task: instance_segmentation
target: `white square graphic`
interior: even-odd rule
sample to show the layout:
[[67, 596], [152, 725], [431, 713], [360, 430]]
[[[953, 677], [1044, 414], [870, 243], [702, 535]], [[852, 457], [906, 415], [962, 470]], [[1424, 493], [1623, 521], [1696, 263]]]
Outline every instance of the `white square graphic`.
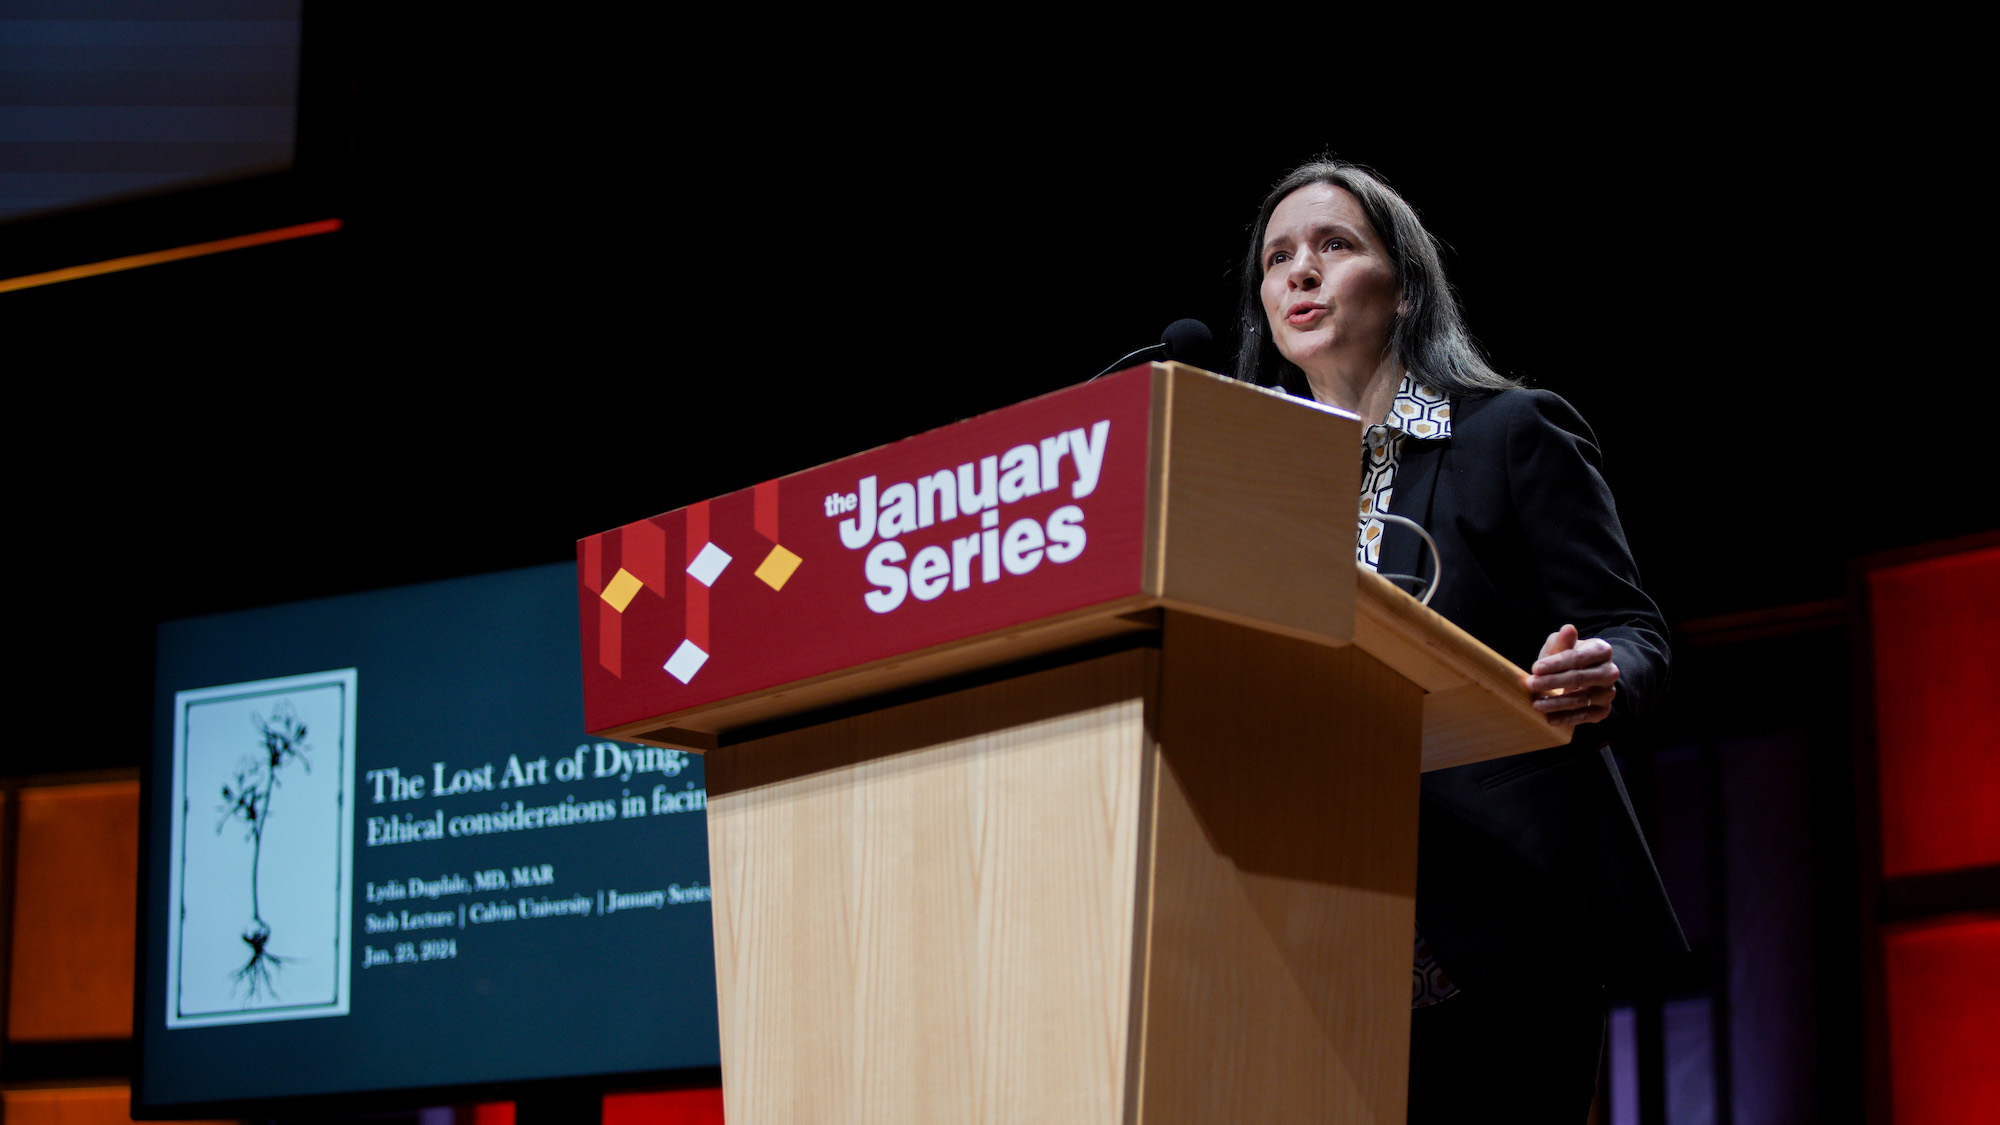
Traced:
[[351, 980], [352, 818], [347, 815], [354, 792], [357, 670], [350, 669], [177, 692], [175, 699], [165, 1025], [172, 1028], [347, 1015]]
[[711, 587], [724, 569], [730, 562], [732, 557], [711, 542], [707, 542], [687, 568], [686, 572], [704, 585]]
[[667, 662], [663, 666], [665, 670], [683, 684], [687, 684], [706, 662], [710, 655], [689, 640], [684, 640]]

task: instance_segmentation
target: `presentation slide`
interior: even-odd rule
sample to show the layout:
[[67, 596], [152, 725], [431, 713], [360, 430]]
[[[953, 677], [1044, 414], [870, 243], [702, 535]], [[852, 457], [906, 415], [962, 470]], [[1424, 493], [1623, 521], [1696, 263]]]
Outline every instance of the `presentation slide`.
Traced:
[[718, 1062], [702, 760], [683, 752], [590, 738], [583, 733], [574, 568], [565, 564], [166, 623], [159, 631], [155, 744], [148, 780], [141, 1094], [146, 1108], [714, 1067]]

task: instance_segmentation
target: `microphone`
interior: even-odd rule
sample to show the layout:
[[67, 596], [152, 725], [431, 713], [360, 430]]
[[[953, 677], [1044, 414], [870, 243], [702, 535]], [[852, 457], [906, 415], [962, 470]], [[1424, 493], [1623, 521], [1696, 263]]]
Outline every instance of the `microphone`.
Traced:
[[1162, 334], [1162, 343], [1169, 359], [1210, 370], [1215, 368], [1213, 353], [1214, 339], [1211, 330], [1201, 321], [1190, 318], [1182, 318], [1169, 325]]
[[1213, 334], [1202, 321], [1190, 318], [1182, 318], [1172, 323], [1163, 331], [1161, 342], [1133, 351], [1090, 378], [1087, 382], [1128, 366], [1143, 357], [1152, 358], [1152, 353], [1158, 353], [1158, 357], [1212, 370]]

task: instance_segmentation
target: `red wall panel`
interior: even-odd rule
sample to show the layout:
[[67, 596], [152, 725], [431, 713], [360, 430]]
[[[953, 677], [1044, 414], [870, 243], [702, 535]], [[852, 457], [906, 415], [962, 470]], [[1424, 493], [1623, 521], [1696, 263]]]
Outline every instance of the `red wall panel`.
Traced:
[[2000, 863], [2000, 709], [2000, 548], [1988, 548], [1873, 570], [1868, 575], [1881, 810], [1883, 876], [1890, 877]]
[[610, 1095], [605, 1098], [603, 1110], [603, 1125], [724, 1125], [721, 1089], [710, 1088], [677, 1091]]
[[1891, 1084], [1895, 1125], [1958, 1125], [1978, 1121], [2000, 1121], [2000, 919], [1985, 918], [1897, 928], [1885, 933], [1885, 961], [1888, 995]]
[[[603, 1100], [602, 1117], [604, 1125], [723, 1125], [722, 1092], [718, 1087], [673, 1091], [609, 1094]], [[486, 1103], [456, 1114], [460, 1125], [514, 1125], [515, 1117], [513, 1103]]]

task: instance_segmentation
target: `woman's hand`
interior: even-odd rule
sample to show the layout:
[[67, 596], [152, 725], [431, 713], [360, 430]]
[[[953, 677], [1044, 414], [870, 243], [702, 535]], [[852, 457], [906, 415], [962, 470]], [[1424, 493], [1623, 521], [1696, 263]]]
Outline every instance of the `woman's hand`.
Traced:
[[1574, 626], [1566, 624], [1546, 639], [1526, 684], [1533, 698], [1532, 705], [1554, 725], [1571, 726], [1600, 721], [1609, 715], [1620, 671], [1612, 660], [1613, 650], [1609, 643], [1598, 638], [1580, 639]]

